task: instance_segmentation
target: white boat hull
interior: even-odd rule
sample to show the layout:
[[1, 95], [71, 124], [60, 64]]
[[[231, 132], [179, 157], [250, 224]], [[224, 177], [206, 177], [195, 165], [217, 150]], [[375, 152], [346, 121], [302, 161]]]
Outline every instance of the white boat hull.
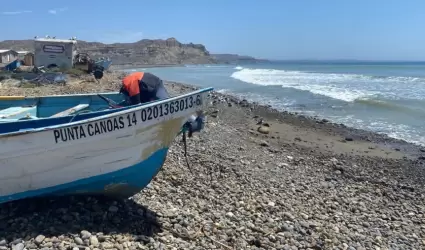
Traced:
[[203, 108], [207, 92], [199, 91], [186, 95], [138, 107], [112, 114], [68, 124], [21, 132], [0, 135], [0, 203], [30, 197], [54, 194], [98, 193], [119, 196], [130, 196], [144, 188], [158, 172], [164, 163], [168, 149], [174, 139], [190, 115]]

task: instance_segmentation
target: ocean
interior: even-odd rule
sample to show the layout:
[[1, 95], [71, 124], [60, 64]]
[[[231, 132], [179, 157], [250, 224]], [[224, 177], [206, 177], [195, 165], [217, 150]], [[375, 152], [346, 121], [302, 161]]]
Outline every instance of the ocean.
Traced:
[[425, 145], [425, 63], [367, 62], [273, 62], [260, 64], [220, 65], [188, 65], [184, 67], [142, 68], [127, 70], [132, 71], [141, 70], [151, 72], [166, 80], [186, 83], [201, 87], [214, 87], [216, 91], [235, 95], [248, 100], [270, 105], [278, 109], [301, 113], [301, 114], [323, 118], [353, 127], [386, 134], [391, 137], [408, 141], [416, 144]]

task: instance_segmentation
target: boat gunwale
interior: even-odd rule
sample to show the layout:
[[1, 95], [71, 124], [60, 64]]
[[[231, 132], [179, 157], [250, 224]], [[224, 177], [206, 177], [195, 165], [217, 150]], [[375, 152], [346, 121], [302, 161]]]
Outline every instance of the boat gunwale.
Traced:
[[99, 95], [117, 94], [120, 92], [101, 92], [97, 93], [97, 92], [95, 93], [84, 93], [70, 94], [52, 95], [34, 96], [23, 96], [25, 95], [19, 96], [0, 96], [0, 98], [3, 97], [13, 97], [17, 98], [17, 97], [25, 99], [34, 99], [51, 98], [64, 97], [83, 96], [91, 96], [101, 94]]
[[[126, 109], [116, 112], [82, 120], [60, 124], [58, 125], [46, 126], [39, 128], [35, 128], [18, 131], [11, 132], [2, 134], [0, 134], [0, 139], [8, 137], [17, 136], [21, 135], [47, 131], [56, 129], [69, 127], [106, 119], [113, 117], [122, 115], [139, 110], [153, 106], [165, 103], [189, 96], [199, 93], [203, 93], [213, 91], [214, 87], [205, 88], [190, 92], [185, 94], [172, 97], [158, 101], [154, 101], [149, 103], [143, 104], [134, 105], [134, 107], [129, 107]], [[55, 95], [55, 97], [66, 96], [70, 96], [68, 95]], [[75, 94], [78, 95], [93, 95], [91, 94]], [[44, 118], [47, 119], [56, 119], [54, 118]], [[51, 96], [42, 96], [45, 97], [53, 97]], [[110, 93], [117, 93], [115, 92], [107, 92]], [[94, 93], [97, 94], [103, 94], [101, 93]], [[37, 98], [43, 98], [41, 97], [34, 97]]]

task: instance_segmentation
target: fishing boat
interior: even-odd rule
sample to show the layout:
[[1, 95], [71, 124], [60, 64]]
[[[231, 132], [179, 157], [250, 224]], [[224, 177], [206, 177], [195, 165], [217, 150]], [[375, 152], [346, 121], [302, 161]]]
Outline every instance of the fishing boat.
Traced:
[[109, 69], [112, 64], [112, 60], [109, 58], [105, 58], [103, 57], [99, 59], [94, 62], [94, 64], [98, 66], [99, 67], [100, 67], [105, 71]]
[[[206, 97], [213, 88], [206, 88], [186, 94], [154, 102], [126, 107], [109, 108], [121, 99], [118, 93], [89, 94], [30, 98], [20, 97], [11, 97], [0, 99], [0, 111], [8, 116], [7, 121], [0, 122], [0, 203], [32, 197], [77, 194], [97, 194], [118, 197], [130, 197], [144, 188], [160, 170], [166, 158], [169, 148], [175, 137], [185, 129], [188, 119], [195, 113], [199, 114], [206, 107]], [[12, 112], [3, 112], [12, 109], [16, 109]], [[24, 113], [30, 114], [24, 117]]]
[[96, 79], [101, 79], [103, 76], [103, 72], [109, 69], [112, 64], [112, 60], [110, 58], [100, 57], [102, 58], [93, 59], [86, 53], [77, 53], [75, 57], [74, 58], [74, 63], [73, 67], [84, 71], [88, 73], [93, 73]]

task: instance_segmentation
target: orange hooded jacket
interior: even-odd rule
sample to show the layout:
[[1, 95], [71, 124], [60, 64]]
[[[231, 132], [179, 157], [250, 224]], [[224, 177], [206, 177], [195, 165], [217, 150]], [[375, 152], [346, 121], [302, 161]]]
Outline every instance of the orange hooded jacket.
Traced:
[[123, 78], [122, 82], [123, 86], [128, 93], [130, 97], [140, 94], [140, 90], [139, 83], [142, 78], [143, 78], [144, 74], [144, 72], [135, 72]]

